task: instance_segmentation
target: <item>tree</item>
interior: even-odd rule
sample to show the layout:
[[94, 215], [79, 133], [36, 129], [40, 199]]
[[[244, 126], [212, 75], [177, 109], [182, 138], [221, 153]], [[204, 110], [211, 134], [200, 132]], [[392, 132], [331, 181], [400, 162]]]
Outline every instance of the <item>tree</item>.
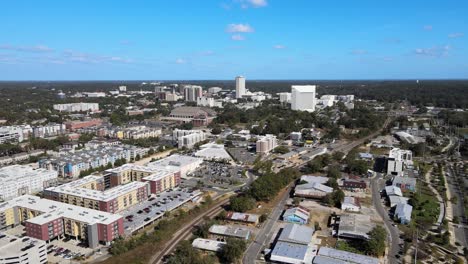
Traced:
[[221, 127], [220, 126], [216, 126], [211, 130], [211, 134], [216, 135], [220, 134], [222, 131]]
[[341, 178], [341, 173], [339, 168], [335, 166], [331, 166], [328, 168], [327, 177], [335, 179], [335, 180]]
[[255, 199], [249, 196], [238, 196], [236, 197], [231, 197], [230, 202], [230, 206], [231, 210], [238, 212], [245, 212], [254, 208], [255, 208], [256, 202], [255, 204]]
[[288, 148], [285, 146], [279, 146], [275, 148], [274, 151], [275, 153], [284, 154], [289, 152], [290, 151], [289, 148]]
[[219, 253], [219, 256], [221, 260], [221, 263], [235, 263], [243, 254], [246, 249], [246, 242], [243, 240], [238, 239], [234, 238], [228, 238], [225, 245], [222, 247]]
[[341, 161], [345, 155], [343, 152], [338, 151], [334, 153], [333, 152], [332, 158], [333, 156], [333, 159], [337, 161]]
[[371, 255], [378, 257], [383, 255], [385, 252], [385, 242], [387, 238], [387, 233], [385, 229], [381, 226], [379, 225], [375, 227], [367, 234], [369, 235], [369, 239], [366, 243], [366, 252]]

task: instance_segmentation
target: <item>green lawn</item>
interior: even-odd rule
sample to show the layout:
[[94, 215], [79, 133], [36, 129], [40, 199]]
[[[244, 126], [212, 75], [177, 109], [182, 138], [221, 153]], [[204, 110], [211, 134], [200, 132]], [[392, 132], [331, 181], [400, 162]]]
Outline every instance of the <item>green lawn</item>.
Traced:
[[429, 227], [436, 222], [439, 215], [439, 203], [437, 199], [435, 194], [423, 183], [418, 182], [417, 191], [413, 195], [411, 201], [413, 205], [412, 222], [418, 225], [422, 226]]

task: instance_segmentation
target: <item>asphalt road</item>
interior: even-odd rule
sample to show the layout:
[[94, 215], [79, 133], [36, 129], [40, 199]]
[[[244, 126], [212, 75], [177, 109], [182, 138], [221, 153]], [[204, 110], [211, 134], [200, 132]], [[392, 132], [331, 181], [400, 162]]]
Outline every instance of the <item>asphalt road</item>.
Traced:
[[[452, 203], [453, 215], [458, 217], [460, 224], [463, 224], [467, 220], [465, 216], [464, 201], [464, 195], [462, 194], [462, 190], [463, 186], [459, 186], [458, 182], [456, 181], [457, 177], [461, 177], [459, 174], [458, 176], [454, 166], [454, 169], [448, 169], [449, 174], [445, 178], [450, 179], [448, 182], [448, 187], [450, 190], [451, 195], [457, 197], [457, 203], [455, 204]], [[455, 239], [464, 247], [468, 247], [468, 230], [462, 225], [454, 225], [454, 231]], [[448, 197], [451, 198], [453, 197]]]
[[279, 218], [284, 208], [286, 202], [289, 196], [289, 192], [290, 192], [293, 185], [294, 184], [290, 184], [277, 206], [273, 210], [255, 238], [255, 239], [249, 246], [245, 252], [242, 263], [245, 264], [254, 264], [257, 257], [263, 248], [269, 246], [266, 244], [270, 241], [273, 234], [273, 227], [275, 223]]
[[371, 179], [372, 197], [373, 203], [375, 208], [384, 221], [384, 225], [387, 231], [388, 235], [389, 249], [387, 257], [388, 263], [400, 263], [399, 259], [395, 258], [395, 255], [398, 254], [399, 249], [400, 237], [399, 239], [400, 234], [398, 228], [395, 226], [393, 226], [393, 222], [388, 215], [388, 211], [384, 208], [380, 194], [380, 190], [384, 189], [384, 180], [382, 179], [380, 174], [376, 174], [378, 175]]

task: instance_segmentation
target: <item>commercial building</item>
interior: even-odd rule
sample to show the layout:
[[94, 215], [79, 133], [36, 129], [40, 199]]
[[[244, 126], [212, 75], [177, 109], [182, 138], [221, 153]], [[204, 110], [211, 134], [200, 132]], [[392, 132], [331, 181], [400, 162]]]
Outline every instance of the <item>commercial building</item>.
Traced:
[[259, 220], [259, 215], [255, 214], [242, 213], [236, 212], [228, 212], [226, 215], [226, 219], [231, 221], [245, 223], [250, 224], [254, 224], [254, 225], [258, 224]]
[[311, 228], [304, 225], [291, 224], [287, 224], [282, 230], [276, 243], [271, 253], [270, 260], [275, 262], [296, 264], [311, 263], [314, 255], [312, 243], [312, 237], [315, 230]]
[[386, 186], [385, 189], [386, 194], [388, 197], [395, 196], [401, 197], [403, 196], [401, 188], [397, 186]]
[[367, 240], [370, 238], [368, 234], [375, 226], [375, 224], [371, 222], [369, 215], [353, 214], [344, 214], [340, 216], [339, 222], [338, 233], [337, 232], [338, 237]]
[[405, 224], [409, 224], [411, 221], [412, 210], [413, 208], [412, 206], [406, 203], [398, 203], [396, 206], [395, 212], [394, 215], [395, 217], [400, 223]]
[[32, 129], [31, 126], [27, 125], [20, 125], [18, 126], [4, 126], [0, 127], [0, 144], [9, 143], [21, 142], [28, 139], [32, 133]]
[[168, 121], [172, 121], [184, 123], [191, 123], [195, 126], [205, 126], [211, 123], [216, 116], [216, 112], [210, 108], [200, 107], [190, 107], [185, 106], [179, 107], [173, 109], [168, 117], [161, 118], [161, 120]]
[[291, 97], [292, 97], [291, 93], [284, 92], [282, 93], [278, 93], [280, 103], [291, 103]]
[[105, 178], [101, 176], [88, 176], [81, 179], [55, 187], [47, 188], [44, 192], [44, 197], [48, 199], [74, 205], [81, 206], [87, 208], [113, 213], [119, 212], [129, 207], [146, 200], [149, 195], [149, 184], [142, 182], [131, 182], [127, 184], [114, 187], [109, 189], [105, 189]]
[[113, 165], [118, 160], [125, 160], [127, 162], [146, 155], [149, 149], [126, 145], [113, 145], [111, 146], [102, 146], [94, 148], [87, 148], [76, 151], [69, 151], [64, 153], [60, 153], [55, 157], [46, 158], [39, 161], [39, 167], [50, 170], [54, 170], [58, 172], [59, 177], [70, 178], [78, 177], [81, 172], [91, 169], [98, 168], [102, 166], [106, 166], [109, 164]]
[[0, 264], [26, 263], [37, 264], [47, 263], [48, 259], [47, 254], [46, 242], [30, 237], [24, 237], [20, 238], [3, 233], [0, 233]]
[[403, 150], [398, 148], [394, 148], [390, 150], [388, 159], [387, 160], [387, 174], [389, 175], [393, 175], [400, 176], [402, 175], [404, 170], [408, 168], [413, 168], [412, 153], [410, 150]]
[[317, 199], [322, 198], [328, 194], [333, 192], [333, 188], [327, 186], [323, 184], [316, 182], [310, 182], [312, 183], [301, 184], [296, 186], [294, 192], [294, 196], [300, 197], [311, 198], [315, 198]]
[[160, 168], [147, 166], [142, 166], [131, 164], [127, 164], [120, 167], [112, 169], [106, 171], [107, 175], [106, 176], [111, 187], [117, 186], [117, 187], [129, 185], [128, 184], [140, 181], [147, 183], [149, 186], [148, 195], [150, 193], [157, 194], [170, 189], [174, 188], [180, 184], [181, 180], [181, 174], [179, 168], [175, 167]]
[[203, 159], [190, 156], [176, 154], [170, 156], [147, 164], [147, 167], [157, 170], [164, 169], [178, 171], [180, 171], [181, 177], [186, 177], [190, 173], [196, 170], [202, 163]]
[[143, 126], [134, 126], [123, 128], [117, 128], [111, 129], [108, 133], [109, 136], [113, 138], [124, 139], [140, 139], [160, 136], [162, 134], [162, 130], [159, 128], [154, 128], [145, 126], [141, 125]]
[[277, 147], [277, 139], [275, 135], [267, 134], [259, 139], [256, 143], [256, 152], [258, 153], [262, 153], [262, 154], [270, 152], [272, 150]]
[[222, 92], [222, 88], [218, 87], [210, 87], [209, 89], [208, 87], [208, 92], [211, 94], [216, 94], [220, 92], [221, 90]]
[[241, 239], [248, 240], [250, 236], [250, 230], [246, 228], [233, 226], [225, 225], [213, 225], [209, 228], [209, 232], [213, 235], [224, 238], [227, 237], [232, 237]]
[[294, 85], [293, 87], [292, 85], [291, 100], [291, 109], [293, 110], [313, 112], [315, 111], [316, 101], [316, 86], [314, 85]]
[[87, 243], [89, 247], [95, 248], [99, 243], [110, 244], [110, 242], [124, 233], [122, 216], [100, 211], [40, 198], [36, 196], [24, 195], [0, 204], [0, 229], [17, 226], [22, 223], [26, 225], [26, 235], [40, 240], [49, 241], [56, 238], [65, 236], [78, 239]]
[[225, 149], [224, 144], [209, 143], [201, 146], [200, 145], [200, 150], [195, 153], [195, 156], [203, 158], [204, 160], [208, 160], [213, 161], [211, 160], [220, 161], [231, 161], [232, 159], [230, 155]]
[[283, 215], [283, 221], [292, 223], [307, 224], [309, 220], [310, 214], [310, 212], [305, 208], [299, 206], [299, 207], [290, 208], [285, 211]]
[[331, 263], [338, 264], [344, 263], [351, 264], [379, 264], [379, 259], [367, 256], [336, 249], [325, 247], [320, 247], [317, 255], [312, 262], [315, 264], [327, 264]]
[[42, 191], [47, 187], [56, 185], [57, 181], [57, 172], [43, 169], [36, 169], [30, 166], [24, 165], [13, 165], [6, 167], [0, 168], [0, 200], [4, 201], [26, 194], [33, 194]]
[[196, 238], [194, 241], [193, 239], [192, 246], [195, 248], [203, 250], [217, 252], [221, 250], [224, 245], [226, 245], [226, 242], [223, 242], [215, 240], [206, 239], [200, 238]]
[[53, 105], [53, 109], [61, 112], [85, 112], [89, 111], [91, 112], [95, 112], [99, 111], [99, 104], [97, 103], [88, 103], [80, 102], [80, 103], [60, 104], [55, 104]]
[[35, 137], [41, 138], [52, 137], [64, 134], [66, 131], [66, 127], [64, 124], [50, 123], [49, 124], [41, 126], [34, 126], [32, 129], [32, 135]]
[[346, 196], [344, 199], [344, 200], [341, 205], [341, 209], [344, 211], [359, 212], [361, 208], [358, 198], [354, 197]]
[[360, 190], [364, 190], [367, 188], [367, 184], [364, 180], [350, 179], [344, 179], [343, 182], [343, 188], [347, 189], [348, 190], [355, 190], [359, 189]]
[[390, 207], [393, 207], [401, 203], [406, 204], [408, 203], [409, 199], [410, 198], [398, 196], [391, 195], [393, 196], [388, 196], [388, 200], [389, 200]]
[[245, 81], [245, 77], [241, 76], [237, 76], [235, 79], [236, 83], [236, 98], [242, 98], [246, 93]]
[[195, 144], [204, 140], [205, 140], [205, 133], [201, 130], [184, 130], [177, 129], [173, 130], [173, 141], [177, 142], [178, 146], [178, 148], [182, 148], [184, 147], [188, 148], [192, 148]]
[[197, 100], [197, 98], [202, 97], [203, 91], [201, 86], [189, 85], [185, 86], [184, 87], [184, 93], [185, 101], [194, 102], [198, 101]]
[[72, 131], [76, 131], [76, 130], [85, 128], [94, 127], [100, 126], [102, 123], [102, 121], [103, 120], [95, 118], [97, 119], [93, 119], [74, 121], [69, 121], [65, 122], [65, 125], [68, 130]]
[[211, 97], [207, 97], [203, 96], [197, 98], [197, 106], [208, 107], [213, 108], [211, 107], [215, 107], [222, 108], [222, 101], [218, 101]]

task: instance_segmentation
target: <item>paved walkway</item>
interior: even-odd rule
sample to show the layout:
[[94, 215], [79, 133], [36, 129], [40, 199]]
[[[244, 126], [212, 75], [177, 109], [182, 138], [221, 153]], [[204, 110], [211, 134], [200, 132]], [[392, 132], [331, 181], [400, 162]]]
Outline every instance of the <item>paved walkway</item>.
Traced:
[[[437, 226], [440, 227], [444, 219], [446, 214], [446, 210], [444, 201], [439, 193], [432, 185], [430, 181], [430, 176], [432, 173], [433, 168], [431, 166], [431, 169], [424, 175], [425, 181], [428, 185], [429, 189], [434, 193], [436, 194], [437, 199], [439, 202], [440, 209], [439, 211], [439, 215], [438, 219], [436, 223]], [[447, 186], [447, 183], [444, 184]]]

